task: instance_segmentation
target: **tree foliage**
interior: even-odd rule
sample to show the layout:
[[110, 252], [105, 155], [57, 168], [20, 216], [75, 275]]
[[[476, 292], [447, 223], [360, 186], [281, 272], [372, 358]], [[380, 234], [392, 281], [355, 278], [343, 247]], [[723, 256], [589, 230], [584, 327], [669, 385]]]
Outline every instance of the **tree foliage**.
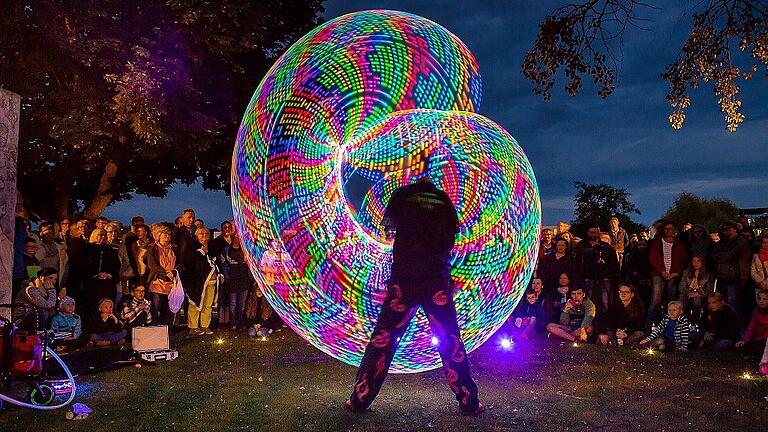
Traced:
[[664, 218], [674, 221], [678, 226], [682, 226], [686, 222], [705, 225], [710, 232], [715, 232], [720, 224], [727, 220], [737, 220], [739, 215], [738, 209], [730, 200], [717, 198], [715, 199], [707, 199], [700, 197], [688, 192], [683, 192], [676, 197], [673, 203], [667, 211]]
[[[685, 110], [690, 104], [689, 90], [699, 88], [702, 84], [711, 82], [728, 130], [734, 133], [745, 117], [740, 111], [741, 103], [737, 96], [739, 92], [739, 80], [747, 80], [763, 65], [768, 75], [768, 2], [761, 0], [702, 0], [692, 6], [692, 29], [675, 61], [667, 66], [661, 76], [669, 82], [670, 90], [666, 98], [673, 111], [668, 118], [672, 128], [679, 129], [686, 119]], [[627, 28], [644, 29], [651, 21], [642, 17], [642, 10], [658, 8], [640, 0], [589, 0], [582, 3], [565, 4], [546, 16], [540, 25], [537, 38], [525, 57], [522, 67], [522, 74], [534, 84], [533, 93], [550, 100], [557, 73], [562, 67], [568, 80], [565, 89], [573, 97], [581, 88], [582, 76], [589, 75], [599, 87], [598, 94], [605, 99], [615, 88], [615, 60], [612, 47], [616, 40], [621, 38]], [[751, 68], [745, 72], [735, 65], [733, 57], [743, 52], [751, 58]]]
[[261, 3], [248, 0], [225, 0], [214, 2], [199, 0], [150, 0], [139, 2], [108, 0], [7, 0], [0, 10], [0, 86], [23, 96], [19, 157], [19, 186], [28, 209], [44, 218], [60, 217], [84, 204], [86, 217], [95, 217], [111, 202], [130, 198], [133, 193], [162, 197], [176, 180], [188, 184], [202, 178], [204, 188], [227, 189], [235, 134], [248, 100], [266, 70], [288, 44], [319, 23], [322, 0], [279, 0]]
[[597, 224], [603, 231], [608, 231], [610, 220], [614, 216], [618, 218], [621, 226], [631, 233], [638, 233], [644, 226], [635, 222], [630, 218], [629, 214], [640, 214], [639, 208], [629, 200], [631, 194], [624, 188], [616, 188], [606, 184], [589, 184], [575, 181], [574, 185], [577, 190], [574, 201], [575, 205], [575, 218], [572, 222], [571, 230], [577, 235], [584, 236], [587, 229], [593, 224]]

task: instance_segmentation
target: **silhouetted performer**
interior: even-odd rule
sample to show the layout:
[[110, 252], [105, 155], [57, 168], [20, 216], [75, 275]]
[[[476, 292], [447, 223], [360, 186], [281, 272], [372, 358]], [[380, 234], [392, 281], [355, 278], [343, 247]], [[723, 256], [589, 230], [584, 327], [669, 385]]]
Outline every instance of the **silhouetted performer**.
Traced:
[[438, 338], [438, 349], [450, 388], [455, 393], [462, 413], [471, 415], [480, 413], [485, 408], [479, 403], [477, 387], [471, 376], [464, 344], [461, 338], [452, 293], [454, 286], [450, 276], [450, 254], [459, 226], [456, 210], [446, 193], [438, 189], [425, 177], [415, 183], [395, 190], [385, 212], [383, 224], [388, 233], [395, 231], [391, 277], [387, 285], [387, 293], [375, 328], [359, 368], [353, 393], [346, 403], [346, 408], [356, 413], [366, 411], [379, 392], [386, 377], [400, 339], [420, 305], [425, 311], [434, 335]]

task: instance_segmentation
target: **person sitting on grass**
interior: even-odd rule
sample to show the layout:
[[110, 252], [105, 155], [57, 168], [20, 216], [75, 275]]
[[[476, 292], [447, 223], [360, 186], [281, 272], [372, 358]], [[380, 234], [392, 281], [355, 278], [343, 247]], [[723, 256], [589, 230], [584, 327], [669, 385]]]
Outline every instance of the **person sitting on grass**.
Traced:
[[75, 314], [76, 304], [74, 299], [67, 296], [60, 300], [59, 307], [59, 312], [52, 318], [51, 325], [51, 329], [54, 333], [55, 337], [54, 345], [56, 346], [57, 351], [65, 351], [70, 348], [75, 349], [81, 347], [85, 342], [82, 333], [82, 321], [79, 315]]
[[560, 315], [559, 324], [551, 323], [547, 326], [547, 330], [550, 334], [569, 341], [586, 341], [589, 335], [591, 335], [593, 330], [592, 323], [596, 315], [596, 309], [595, 305], [590, 299], [586, 299], [583, 288], [579, 287], [573, 289], [571, 294], [572, 298], [566, 302]]
[[724, 351], [733, 348], [736, 342], [741, 340], [741, 335], [739, 330], [738, 319], [734, 311], [730, 305], [726, 304], [723, 295], [718, 292], [707, 295], [707, 311], [701, 322], [701, 329], [702, 339], [699, 343], [699, 347], [705, 348], [716, 351]]
[[603, 327], [599, 335], [598, 340], [601, 345], [618, 345], [633, 346], [639, 343], [645, 336], [643, 329], [645, 321], [645, 306], [636, 294], [635, 288], [632, 284], [626, 283], [621, 283], [618, 287], [618, 301], [614, 301], [607, 316], [603, 317], [602, 324], [598, 327]]
[[689, 343], [690, 333], [690, 323], [683, 314], [683, 304], [679, 301], [670, 301], [667, 307], [668, 313], [653, 329], [647, 337], [639, 342], [640, 345], [649, 345], [656, 348], [662, 352], [668, 352], [676, 350], [683, 352], [687, 352]]
[[751, 319], [744, 333], [742, 340], [736, 343], [736, 348], [743, 348], [744, 351], [751, 354], [759, 354], [765, 345], [768, 337], [768, 289], [763, 289], [757, 295], [757, 305], [752, 314]]
[[28, 329], [43, 329], [48, 328], [50, 317], [55, 308], [58, 297], [56, 288], [56, 284], [58, 277], [58, 272], [53, 268], [49, 267], [37, 271], [37, 277], [29, 282], [28, 286], [20, 291], [17, 297], [17, 302], [25, 306], [18, 309], [24, 312], [22, 317], [14, 317], [20, 319], [19, 324], [19, 328]]
[[136, 285], [131, 292], [132, 297], [126, 301], [123, 305], [121, 313], [121, 318], [124, 323], [126, 329], [131, 330], [136, 327], [147, 326], [153, 324], [153, 314], [151, 308], [151, 303], [145, 298], [146, 292], [145, 286], [141, 285]]
[[114, 304], [111, 299], [103, 298], [98, 305], [98, 315], [91, 321], [90, 327], [89, 345], [104, 346], [117, 345], [124, 346], [127, 333], [113, 312]]
[[509, 322], [513, 329], [513, 338], [516, 340], [526, 340], [535, 335], [538, 324], [544, 320], [544, 310], [541, 303], [537, 300], [537, 294], [533, 291], [528, 291], [525, 295], [525, 302], [520, 302], [510, 318]]

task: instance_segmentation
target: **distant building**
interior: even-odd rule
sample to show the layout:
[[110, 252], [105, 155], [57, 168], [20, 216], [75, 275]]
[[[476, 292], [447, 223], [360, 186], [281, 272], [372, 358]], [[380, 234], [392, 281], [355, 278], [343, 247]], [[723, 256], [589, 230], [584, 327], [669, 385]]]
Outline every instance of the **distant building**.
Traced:
[[751, 227], [754, 229], [755, 235], [760, 235], [764, 230], [768, 230], [768, 207], [763, 208], [749, 208], [739, 209], [739, 216], [747, 218]]

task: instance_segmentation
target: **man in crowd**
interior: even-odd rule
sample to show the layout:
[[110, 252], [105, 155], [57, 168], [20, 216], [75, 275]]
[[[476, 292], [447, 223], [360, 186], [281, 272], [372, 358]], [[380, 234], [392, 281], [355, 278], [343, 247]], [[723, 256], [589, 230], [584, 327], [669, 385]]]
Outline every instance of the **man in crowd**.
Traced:
[[189, 248], [197, 242], [194, 236], [194, 232], [195, 228], [194, 223], [196, 219], [196, 215], [194, 210], [190, 208], [183, 211], [179, 221], [180, 225], [177, 229], [173, 239], [172, 243], [177, 245], [182, 256], [186, 254]]
[[42, 268], [50, 267], [55, 269], [59, 275], [59, 286], [66, 286], [67, 270], [67, 261], [68, 259], [65, 245], [57, 243], [55, 234], [53, 224], [48, 222], [40, 223], [39, 229], [41, 240], [40, 246], [37, 252], [36, 256], [39, 261]]
[[586, 297], [584, 290], [580, 287], [577, 287], [572, 290], [572, 298], [565, 303], [560, 315], [559, 324], [551, 323], [547, 326], [547, 331], [553, 335], [571, 342], [576, 341], [586, 341], [593, 331], [592, 323], [597, 314], [595, 304]]
[[719, 235], [720, 241], [715, 244], [711, 256], [715, 263], [718, 286], [718, 291], [726, 294], [728, 303], [734, 310], [739, 321], [740, 328], [744, 328], [746, 319], [742, 298], [750, 276], [751, 248], [747, 240], [738, 234], [739, 224], [733, 221], [727, 221], [720, 224]]
[[541, 242], [539, 252], [539, 259], [554, 252], [555, 248], [555, 244], [553, 241], [553, 233], [552, 229], [548, 228], [544, 228], [541, 233]]
[[575, 261], [578, 273], [582, 281], [584, 289], [593, 301], [601, 306], [601, 312], [607, 312], [612, 299], [611, 284], [611, 279], [617, 274], [619, 267], [616, 253], [610, 244], [600, 240], [600, 229], [595, 223], [587, 231], [587, 239], [579, 243], [575, 249]]
[[609, 233], [611, 241], [610, 242], [611, 245], [617, 253], [619, 266], [622, 263], [625, 250], [625, 248], [629, 243], [629, 238], [625, 229], [620, 226], [618, 218], [612, 217], [610, 220], [610, 228]]

